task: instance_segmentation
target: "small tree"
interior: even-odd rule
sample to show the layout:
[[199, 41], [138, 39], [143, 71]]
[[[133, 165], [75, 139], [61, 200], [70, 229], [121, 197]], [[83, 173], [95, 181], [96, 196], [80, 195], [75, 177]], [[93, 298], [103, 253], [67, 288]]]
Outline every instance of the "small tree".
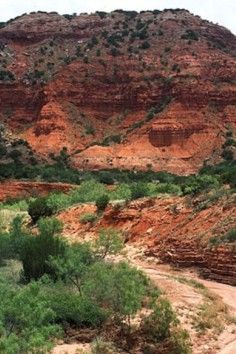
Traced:
[[87, 274], [86, 281], [82, 289], [84, 295], [93, 301], [101, 307], [106, 309], [117, 319], [123, 320], [128, 319], [128, 323], [131, 316], [137, 313], [142, 307], [142, 303], [147, 292], [149, 282], [145, 275], [140, 271], [130, 266], [126, 262], [121, 262], [117, 264], [113, 264], [104, 262], [97, 262], [89, 268], [91, 269]]
[[117, 230], [110, 227], [111, 228], [106, 228], [100, 229], [98, 239], [96, 240], [94, 245], [95, 253], [99, 258], [103, 259], [108, 255], [113, 255], [117, 254], [123, 249], [124, 245], [124, 239], [121, 233]]
[[81, 294], [81, 287], [85, 278], [85, 275], [88, 270], [89, 266], [94, 263], [94, 257], [91, 249], [88, 243], [82, 244], [74, 244], [67, 248], [64, 257], [50, 256], [49, 262], [51, 266], [54, 270], [58, 278], [62, 279], [63, 281], [72, 284]]
[[50, 256], [59, 257], [63, 257], [65, 253], [65, 241], [60, 238], [60, 234], [62, 227], [61, 223], [57, 219], [53, 218], [48, 218], [44, 219], [41, 219], [39, 223], [39, 228], [40, 232], [38, 236], [30, 236], [25, 240], [20, 256], [20, 260], [22, 261], [24, 274], [26, 281], [33, 279], [37, 280], [45, 274], [48, 274], [55, 278], [56, 276], [55, 271], [49, 263]]

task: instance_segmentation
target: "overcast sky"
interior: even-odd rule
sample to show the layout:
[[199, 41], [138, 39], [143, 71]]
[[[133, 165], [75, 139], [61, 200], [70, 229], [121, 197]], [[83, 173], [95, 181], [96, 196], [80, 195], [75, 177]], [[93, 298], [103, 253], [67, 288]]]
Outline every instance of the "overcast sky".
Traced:
[[0, 21], [4, 21], [22, 14], [22, 13], [40, 10], [47, 11], [56, 11], [62, 14], [65, 13], [70, 13], [93, 12], [98, 10], [109, 11], [117, 9], [132, 10], [158, 9], [171, 8], [184, 8], [189, 10], [195, 14], [199, 15], [204, 18], [229, 28], [232, 32], [236, 34], [236, 0], [0, 0]]

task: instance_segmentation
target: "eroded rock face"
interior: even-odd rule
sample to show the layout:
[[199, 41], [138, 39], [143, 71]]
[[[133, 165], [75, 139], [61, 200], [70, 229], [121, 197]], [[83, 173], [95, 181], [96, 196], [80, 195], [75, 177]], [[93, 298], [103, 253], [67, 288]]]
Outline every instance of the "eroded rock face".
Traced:
[[[185, 174], [196, 172], [202, 165], [205, 159], [219, 160], [224, 134], [229, 127], [234, 129], [236, 125], [236, 37], [226, 29], [203, 20], [184, 11], [168, 11], [157, 14], [146, 12], [133, 17], [123, 13], [114, 12], [103, 17], [97, 14], [74, 16], [69, 20], [63, 16], [53, 13], [38, 13], [24, 16], [12, 21], [0, 30], [0, 58], [4, 71], [0, 86], [0, 118], [14, 133], [27, 140], [35, 151], [45, 156], [55, 152], [66, 146], [73, 155], [72, 162], [75, 167], [86, 169], [115, 168], [131, 168], [161, 170]], [[120, 143], [110, 141], [110, 146], [101, 146], [105, 138], [118, 135]], [[6, 71], [12, 72], [13, 77], [9, 76]], [[150, 116], [150, 110], [155, 113]]]
[[152, 127], [149, 132], [149, 140], [152, 145], [156, 147], [167, 147], [175, 144], [181, 146], [183, 146], [186, 142], [193, 134], [197, 134], [204, 129], [204, 125], [189, 125], [186, 127], [182, 124], [178, 124], [174, 121], [169, 121], [163, 120], [162, 122], [158, 121]]
[[61, 212], [58, 217], [64, 222], [64, 229], [63, 234], [71, 240], [75, 241], [94, 238], [101, 227], [111, 227], [116, 228], [122, 231], [126, 237], [126, 242], [140, 246], [146, 250], [145, 255], [155, 257], [160, 261], [182, 267], [193, 267], [197, 268], [202, 276], [221, 282], [236, 285], [236, 262], [235, 243], [220, 243], [214, 246], [208, 241], [214, 236], [216, 238], [226, 234], [229, 230], [236, 228], [236, 213], [235, 194], [224, 196], [207, 208], [202, 210], [197, 210], [190, 206], [188, 197], [175, 197], [163, 198], [163, 197], [152, 199], [146, 198], [130, 202], [128, 205], [122, 205], [118, 207], [109, 206], [103, 215], [95, 225], [80, 223], [80, 217], [85, 213], [93, 213], [97, 211], [95, 205], [79, 205]]

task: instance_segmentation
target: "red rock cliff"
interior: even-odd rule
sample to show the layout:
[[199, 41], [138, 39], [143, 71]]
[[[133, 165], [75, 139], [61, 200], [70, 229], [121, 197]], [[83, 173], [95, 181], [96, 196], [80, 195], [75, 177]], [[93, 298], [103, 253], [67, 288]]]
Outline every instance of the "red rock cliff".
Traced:
[[146, 12], [139, 14], [127, 12], [115, 12], [104, 15], [100, 14], [73, 16], [69, 19], [54, 13], [37, 13], [23, 16], [8, 23], [0, 31], [0, 61], [2, 68], [0, 79], [0, 118], [14, 133], [27, 140], [38, 153], [45, 155], [58, 151], [65, 145], [73, 155], [72, 161], [75, 167], [86, 169], [96, 168], [130, 168], [145, 169], [150, 166], [155, 170], [164, 170], [184, 174], [195, 172], [201, 167], [205, 159], [213, 158], [213, 162], [219, 159], [225, 131], [230, 127], [234, 129], [236, 125], [236, 37], [226, 29], [203, 20], [185, 11], [170, 10], [161, 12]]

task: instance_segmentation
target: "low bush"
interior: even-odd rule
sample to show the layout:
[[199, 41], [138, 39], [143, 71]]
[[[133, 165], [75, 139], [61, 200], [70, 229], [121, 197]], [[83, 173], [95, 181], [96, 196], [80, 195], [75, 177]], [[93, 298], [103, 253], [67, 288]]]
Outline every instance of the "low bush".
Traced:
[[122, 54], [120, 50], [119, 50], [115, 47], [113, 47], [110, 52], [110, 54], [114, 57], [118, 56]]
[[7, 70], [0, 70], [0, 81], [14, 81], [15, 79], [15, 77], [13, 73]]
[[16, 353], [45, 353], [50, 351], [53, 346], [53, 338], [61, 336], [61, 329], [55, 322], [55, 313], [50, 307], [48, 299], [42, 296], [40, 285], [34, 282], [24, 287], [11, 287], [2, 280], [0, 283], [0, 294], [1, 298], [0, 311], [1, 322], [0, 327], [1, 331], [0, 346], [1, 353], [11, 354]]
[[30, 201], [29, 205], [28, 212], [33, 222], [34, 223], [35, 223], [42, 217], [47, 217], [52, 215], [53, 214], [53, 210], [47, 203], [47, 198], [45, 197], [40, 197], [42, 198], [38, 198], [32, 201]]
[[218, 236], [212, 236], [209, 240], [209, 245], [212, 246], [217, 246], [224, 243], [229, 244], [235, 243], [236, 241], [236, 229], [234, 228], [230, 230], [229, 230], [226, 234]]
[[233, 151], [230, 150], [226, 148], [227, 149], [224, 149], [222, 153], [222, 157], [227, 161], [233, 161], [234, 157]]
[[91, 350], [92, 354], [113, 354], [117, 351], [113, 343], [105, 341], [100, 338], [96, 338], [92, 343], [92, 347]]
[[142, 182], [137, 182], [139, 183], [133, 183], [130, 188], [131, 190], [131, 200], [132, 200], [144, 197], [148, 195], [148, 191], [147, 184], [146, 184]]
[[80, 223], [84, 224], [89, 223], [93, 224], [95, 223], [97, 219], [97, 215], [95, 214], [90, 213], [86, 213], [82, 215], [81, 215], [80, 219]]
[[194, 31], [190, 29], [188, 29], [187, 31], [186, 29], [185, 35], [184, 33], [181, 37], [182, 39], [191, 40], [198, 41], [199, 39], [199, 35]]
[[106, 18], [107, 14], [106, 12], [102, 11], [96, 11], [96, 14], [102, 19]]
[[142, 329], [151, 340], [155, 342], [159, 342], [169, 337], [170, 337], [170, 331], [172, 325], [177, 323], [177, 319], [169, 301], [165, 299], [160, 298], [154, 307], [152, 313], [148, 317], [144, 318], [142, 325]]
[[79, 293], [71, 291], [71, 289], [61, 283], [54, 283], [50, 282], [43, 287], [43, 291], [46, 298], [47, 298], [51, 308], [55, 314], [55, 321], [59, 324], [66, 329], [69, 326], [75, 326], [78, 328], [96, 328], [101, 326], [103, 322], [107, 319], [107, 315], [105, 311], [98, 306], [93, 302], [86, 298], [82, 297]]
[[[0, 236], [0, 266], [2, 266], [4, 262], [5, 259], [10, 258], [11, 252], [10, 241], [10, 237], [8, 233], [1, 233]], [[1, 229], [1, 224], [0, 226], [0, 231]]]
[[106, 194], [104, 194], [102, 195], [96, 199], [95, 203], [96, 203], [97, 210], [98, 212], [100, 211], [104, 211], [106, 208], [109, 202], [109, 196]]
[[95, 130], [92, 124], [87, 124], [85, 127], [85, 134], [90, 135], [94, 135], [95, 134]]
[[214, 189], [219, 187], [219, 182], [217, 178], [213, 176], [208, 175], [204, 174], [206, 175], [202, 175], [190, 176], [182, 188], [184, 194], [192, 194], [194, 195], [203, 191], [206, 191], [211, 189], [214, 188]]
[[82, 182], [79, 188], [74, 190], [69, 194], [71, 199], [71, 203], [76, 204], [74, 203], [94, 202], [98, 198], [107, 193], [105, 186], [95, 180], [90, 180]]
[[104, 146], [109, 146], [110, 144], [115, 143], [120, 144], [122, 140], [122, 138], [121, 134], [116, 134], [118, 135], [112, 135], [108, 136], [103, 139], [102, 144]]
[[141, 49], [145, 50], [150, 48], [151, 46], [149, 42], [148, 41], [144, 41], [139, 47]]

